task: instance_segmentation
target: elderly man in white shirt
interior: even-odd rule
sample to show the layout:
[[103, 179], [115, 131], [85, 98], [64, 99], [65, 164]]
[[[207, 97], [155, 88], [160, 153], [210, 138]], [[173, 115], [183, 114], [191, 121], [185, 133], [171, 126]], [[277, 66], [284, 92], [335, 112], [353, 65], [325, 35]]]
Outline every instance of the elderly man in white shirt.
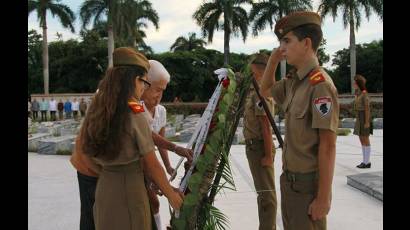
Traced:
[[[158, 146], [166, 146], [172, 143], [163, 138], [165, 136], [166, 116], [166, 111], [165, 107], [159, 104], [161, 100], [163, 93], [167, 86], [170, 80], [170, 76], [168, 72], [161, 63], [155, 60], [149, 60], [150, 68], [147, 75], [147, 79], [151, 84], [151, 86], [143, 92], [142, 98], [146, 117], [154, 133], [160, 135], [153, 135], [154, 143]], [[159, 211], [160, 204], [156, 193], [151, 187], [147, 186], [147, 191], [157, 227], [157, 229], [162, 229]], [[167, 172], [171, 176], [175, 170], [170, 164], [167, 149], [158, 147], [162, 159]], [[174, 152], [182, 156], [192, 155], [192, 151], [182, 147], [174, 145], [175, 147]]]
[[55, 99], [53, 97], [49, 102], [49, 106], [50, 116], [52, 121], [56, 121], [56, 115], [57, 107], [57, 103]]

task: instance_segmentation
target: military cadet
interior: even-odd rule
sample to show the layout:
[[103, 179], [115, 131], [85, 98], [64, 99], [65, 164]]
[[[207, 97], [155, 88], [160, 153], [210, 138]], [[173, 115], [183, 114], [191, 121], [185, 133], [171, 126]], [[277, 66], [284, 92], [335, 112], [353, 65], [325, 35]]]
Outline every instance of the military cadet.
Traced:
[[355, 167], [362, 168], [371, 168], [370, 157], [370, 144], [369, 135], [373, 133], [371, 122], [369, 98], [365, 84], [367, 80], [361, 75], [357, 74], [354, 78], [354, 83], [353, 87], [355, 88], [356, 92], [354, 104], [354, 110], [356, 114], [356, 120], [353, 134], [358, 135], [362, 146], [363, 162], [360, 164]]
[[[252, 84], [246, 99], [244, 111], [244, 127], [243, 132], [246, 145], [246, 154], [253, 179], [255, 188], [257, 191], [257, 198], [259, 222], [259, 230], [269, 230], [276, 229], [276, 216], [277, 204], [274, 180], [274, 173], [273, 162], [275, 151], [272, 139], [272, 132], [270, 124], [261, 102], [254, 88]], [[269, 56], [262, 54], [256, 54], [251, 62], [250, 67], [254, 78], [259, 84], [266, 66]], [[273, 98], [268, 96], [265, 100], [272, 115], [273, 113]]]
[[142, 169], [142, 164], [146, 173], [153, 180], [168, 199], [171, 206], [175, 209], [179, 209], [182, 203], [182, 199], [179, 193], [174, 190], [167, 180], [163, 169], [158, 161], [154, 152], [154, 147], [151, 130], [143, 114], [144, 110], [139, 101], [144, 89], [149, 87], [146, 74], [149, 68], [149, 63], [146, 57], [131, 48], [122, 47], [114, 50], [113, 55], [113, 67], [108, 69], [106, 75], [99, 84], [99, 90], [91, 104], [81, 129], [82, 151], [86, 157], [101, 167], [95, 193], [94, 214], [95, 229], [100, 230], [109, 230], [113, 229], [122, 230], [138, 229], [151, 230], [152, 226], [150, 208], [144, 182], [144, 177]]
[[[282, 218], [285, 230], [326, 229], [326, 217], [331, 207], [331, 191], [335, 160], [336, 131], [338, 126], [339, 108], [337, 91], [330, 77], [319, 65], [317, 54], [318, 47], [322, 39], [321, 22], [320, 16], [313, 12], [296, 12], [288, 15], [278, 21], [274, 31], [280, 42], [280, 47], [273, 50], [264, 73], [261, 86], [261, 95], [266, 96], [272, 95], [275, 102], [281, 106], [285, 113], [285, 138], [283, 152], [283, 172], [280, 178]], [[274, 74], [278, 64], [284, 57], [295, 69], [288, 77], [276, 82]]]

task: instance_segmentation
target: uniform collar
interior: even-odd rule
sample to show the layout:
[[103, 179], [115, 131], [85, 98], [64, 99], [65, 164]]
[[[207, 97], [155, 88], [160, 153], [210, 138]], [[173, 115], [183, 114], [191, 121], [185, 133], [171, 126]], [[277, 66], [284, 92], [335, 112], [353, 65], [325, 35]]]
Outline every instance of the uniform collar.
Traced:
[[299, 80], [303, 80], [313, 69], [319, 66], [319, 63], [317, 58], [313, 58], [307, 62], [302, 68], [298, 69], [296, 73], [299, 79]]

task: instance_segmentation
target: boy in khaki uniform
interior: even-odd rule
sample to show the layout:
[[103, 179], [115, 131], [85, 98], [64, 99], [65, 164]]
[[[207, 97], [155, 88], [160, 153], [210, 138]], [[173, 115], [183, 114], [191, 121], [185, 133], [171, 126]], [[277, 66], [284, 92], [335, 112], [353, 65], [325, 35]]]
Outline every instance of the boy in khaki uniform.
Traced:
[[[246, 154], [256, 190], [257, 190], [257, 198], [259, 222], [259, 230], [276, 230], [276, 216], [277, 204], [274, 180], [274, 175], [273, 160], [275, 151], [272, 139], [272, 132], [269, 121], [258, 96], [252, 84], [246, 99], [244, 111], [244, 126], [243, 133], [245, 138], [246, 148]], [[253, 76], [259, 84], [269, 57], [267, 55], [257, 54], [250, 65]], [[273, 115], [273, 101], [270, 96], [266, 101], [270, 111]]]
[[[283, 153], [283, 172], [280, 179], [281, 187], [281, 205], [284, 228], [288, 230], [315, 229], [326, 229], [326, 217], [331, 207], [331, 191], [335, 160], [336, 131], [338, 126], [339, 108], [337, 91], [330, 77], [319, 65], [316, 53], [322, 37], [320, 17], [316, 12], [295, 12], [279, 20], [275, 26], [275, 33], [280, 41], [280, 48], [272, 50], [262, 81], [261, 92], [263, 96], [273, 96], [275, 102], [282, 106], [285, 113], [285, 126], [286, 132]], [[275, 82], [274, 74], [278, 64], [284, 57], [296, 69], [284, 79]]]

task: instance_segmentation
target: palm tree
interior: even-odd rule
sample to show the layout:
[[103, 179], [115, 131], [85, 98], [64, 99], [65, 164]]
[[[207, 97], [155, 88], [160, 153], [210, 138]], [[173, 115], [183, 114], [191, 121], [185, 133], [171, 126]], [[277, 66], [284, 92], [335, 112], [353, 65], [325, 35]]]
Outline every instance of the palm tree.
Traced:
[[188, 35], [188, 39], [182, 36], [178, 37], [175, 42], [170, 48], [171, 51], [189, 51], [197, 49], [204, 48], [204, 45], [207, 43], [203, 40], [204, 39], [196, 38], [196, 33], [189, 33]]
[[48, 56], [47, 29], [46, 12], [50, 11], [53, 16], [57, 16], [59, 18], [60, 22], [64, 28], [69, 28], [73, 34], [75, 30], [73, 26], [73, 23], [75, 19], [75, 15], [67, 5], [56, 3], [59, 0], [28, 0], [28, 16], [35, 11], [37, 15], [41, 28], [42, 26], [43, 32], [42, 52], [43, 64], [44, 90], [44, 92], [47, 96], [49, 93], [49, 79]]
[[127, 45], [136, 47], [138, 44], [138, 42], [143, 43], [143, 37], [146, 37], [145, 32], [142, 31], [142, 27], [146, 28], [148, 27], [146, 22], [151, 22], [157, 30], [159, 27], [159, 18], [158, 14], [149, 1], [145, 0], [126, 0], [121, 4], [119, 5], [121, 14], [118, 14], [115, 19], [116, 29], [115, 33], [116, 37]]
[[[241, 34], [244, 42], [245, 42], [248, 32], [248, 28], [249, 22], [247, 13], [241, 6], [241, 4], [246, 3], [252, 4], [252, 0], [212, 0], [212, 1], [201, 4], [197, 10], [193, 15], [193, 17], [197, 24], [201, 27], [203, 36], [208, 38], [208, 42], [212, 42], [215, 29], [218, 30], [222, 29], [224, 32], [224, 65], [228, 65], [229, 61], [229, 43], [231, 34], [237, 37]], [[218, 21], [222, 17], [223, 22]]]
[[118, 8], [118, 0], [85, 0], [80, 8], [80, 17], [83, 25], [81, 26], [84, 28], [90, 23], [92, 18], [94, 18], [94, 27], [101, 23], [102, 16], [106, 16], [107, 18], [108, 46], [108, 68], [113, 66], [112, 54], [114, 49], [113, 17], [117, 16]]
[[383, 0], [354, 0], [356, 1], [348, 0], [321, 0], [318, 10], [322, 18], [323, 18], [329, 14], [333, 17], [334, 22], [337, 15], [338, 10], [341, 10], [343, 14], [343, 23], [345, 30], [349, 24], [350, 28], [350, 67], [351, 91], [352, 95], [354, 93], [353, 84], [353, 79], [356, 74], [356, 55], [355, 32], [355, 27], [357, 31], [361, 24], [362, 16], [362, 12], [363, 7], [367, 19], [369, 20], [372, 10], [383, 20]]
[[[264, 0], [264, 1], [252, 4], [252, 7], [249, 16], [250, 21], [253, 21], [252, 32], [254, 36], [257, 36], [259, 31], [263, 31], [268, 23], [272, 31], [273, 27], [273, 24], [281, 18], [292, 12], [296, 11], [305, 10], [312, 10], [312, 0]], [[281, 77], [283, 78], [286, 73], [286, 60], [281, 61]]]

